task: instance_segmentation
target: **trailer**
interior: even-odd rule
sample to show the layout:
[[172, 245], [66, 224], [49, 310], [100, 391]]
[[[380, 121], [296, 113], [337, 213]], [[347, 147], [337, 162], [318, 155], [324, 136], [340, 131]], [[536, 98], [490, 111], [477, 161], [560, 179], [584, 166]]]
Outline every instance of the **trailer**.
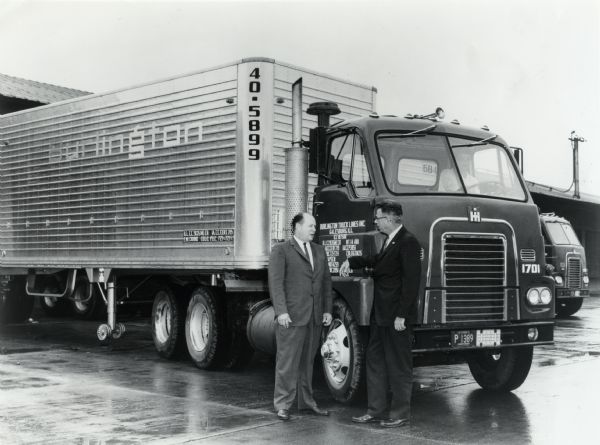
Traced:
[[138, 295], [153, 300], [152, 333], [157, 353], [168, 359], [187, 354], [200, 369], [244, 366], [254, 349], [275, 352], [274, 313], [268, 296], [267, 269], [271, 246], [287, 237], [291, 215], [312, 208], [318, 223], [317, 239], [326, 249], [335, 292], [333, 323], [323, 337], [323, 372], [332, 395], [339, 401], [353, 401], [364, 383], [364, 356], [374, 284], [368, 271], [357, 271], [347, 279], [339, 276], [338, 267], [348, 256], [377, 251], [382, 241], [373, 224], [373, 199], [397, 199], [405, 209], [405, 224], [421, 242], [423, 267], [413, 350], [419, 364], [466, 361], [479, 385], [490, 390], [513, 390], [527, 378], [534, 346], [553, 343], [554, 281], [544, 275], [544, 249], [536, 208], [504, 140], [488, 131], [441, 121], [441, 110], [429, 115], [380, 116], [375, 112], [376, 89], [264, 58], [250, 58], [212, 69], [105, 94], [92, 95], [0, 117], [0, 269], [1, 281], [0, 322], [13, 322], [27, 318], [33, 297], [86, 301], [100, 297], [107, 303], [107, 322], [97, 327], [98, 340], [110, 343], [125, 333], [125, 326], [117, 321], [116, 302]]
[[573, 315], [581, 308], [584, 298], [589, 297], [589, 279], [585, 251], [569, 221], [553, 213], [543, 213], [539, 215], [545, 246], [546, 273], [555, 280], [555, 286], [556, 312], [558, 316], [565, 317]]

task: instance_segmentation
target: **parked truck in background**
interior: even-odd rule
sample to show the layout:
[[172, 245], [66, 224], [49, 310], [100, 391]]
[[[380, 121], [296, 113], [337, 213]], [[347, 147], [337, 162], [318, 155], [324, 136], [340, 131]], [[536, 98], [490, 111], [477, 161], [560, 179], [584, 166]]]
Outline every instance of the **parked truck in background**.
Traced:
[[375, 114], [376, 89], [262, 58], [251, 58], [220, 67], [112, 93], [92, 95], [0, 117], [0, 179], [1, 321], [20, 321], [29, 315], [32, 297], [86, 299], [95, 293], [107, 303], [107, 322], [98, 327], [98, 340], [106, 342], [121, 336], [126, 328], [116, 320], [116, 301], [137, 294], [153, 299], [152, 333], [157, 353], [168, 359], [187, 353], [199, 368], [229, 368], [244, 365], [253, 350], [275, 351], [273, 311], [267, 290], [267, 268], [271, 245], [285, 239], [292, 214], [311, 207], [318, 223], [318, 241], [326, 248], [335, 294], [332, 326], [325, 334], [322, 349], [324, 374], [332, 395], [339, 401], [352, 401], [364, 381], [364, 357], [374, 285], [368, 271], [356, 271], [348, 278], [339, 277], [338, 267], [348, 256], [374, 253], [383, 242], [373, 223], [373, 199], [396, 199], [405, 209], [404, 223], [421, 243], [423, 265], [413, 348], [418, 365], [466, 360], [477, 383], [490, 390], [513, 390], [528, 377], [534, 346], [553, 342], [554, 281], [545, 275], [544, 247], [536, 208], [504, 140], [489, 131], [441, 121], [438, 114], [400, 118]]
[[565, 317], [575, 314], [581, 308], [584, 298], [589, 296], [589, 279], [586, 260], [585, 251], [569, 221], [552, 213], [541, 213], [540, 222], [545, 245], [546, 273], [555, 280], [555, 286], [556, 312], [558, 316]]

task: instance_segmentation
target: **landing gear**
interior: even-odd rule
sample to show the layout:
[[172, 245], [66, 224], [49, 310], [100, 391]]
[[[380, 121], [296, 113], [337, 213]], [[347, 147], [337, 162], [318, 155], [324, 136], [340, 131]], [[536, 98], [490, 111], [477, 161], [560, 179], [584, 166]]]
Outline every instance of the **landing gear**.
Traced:
[[116, 303], [115, 290], [116, 280], [114, 276], [110, 276], [107, 285], [107, 291], [106, 298], [108, 323], [100, 325], [97, 330], [97, 337], [101, 344], [105, 345], [110, 343], [114, 339], [119, 339], [126, 331], [125, 325], [121, 323], [116, 323]]

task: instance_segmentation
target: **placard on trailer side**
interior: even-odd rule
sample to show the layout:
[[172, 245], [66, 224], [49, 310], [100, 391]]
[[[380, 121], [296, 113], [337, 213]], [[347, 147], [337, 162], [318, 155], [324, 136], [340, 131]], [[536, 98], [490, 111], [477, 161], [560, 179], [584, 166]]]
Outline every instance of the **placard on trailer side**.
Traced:
[[[340, 119], [367, 113], [374, 109], [374, 89], [325, 76], [267, 59], [257, 58], [115, 92], [88, 96], [0, 117], [0, 140], [9, 142], [0, 146], [1, 177], [0, 224], [1, 267], [95, 267], [169, 269], [250, 269], [266, 267], [272, 240], [284, 236], [285, 149], [291, 142], [291, 84], [302, 76], [304, 85], [303, 111], [311, 101], [330, 100], [338, 102], [344, 112]], [[303, 137], [308, 139], [308, 129], [316, 120], [304, 113]]]

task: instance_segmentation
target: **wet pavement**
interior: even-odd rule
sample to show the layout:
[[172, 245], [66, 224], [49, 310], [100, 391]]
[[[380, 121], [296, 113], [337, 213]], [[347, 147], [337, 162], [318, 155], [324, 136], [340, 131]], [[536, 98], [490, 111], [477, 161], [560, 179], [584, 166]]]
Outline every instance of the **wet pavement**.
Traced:
[[95, 337], [97, 323], [39, 317], [37, 322], [0, 327], [0, 444], [192, 444], [196, 443], [335, 444], [444, 444], [457, 443], [502, 444], [532, 443], [537, 444], [596, 443], [597, 399], [600, 395], [600, 295], [585, 299], [583, 308], [574, 316], [557, 321], [555, 345], [538, 348], [534, 355], [534, 364], [525, 383], [511, 394], [492, 394], [481, 390], [473, 380], [466, 365], [416, 368], [413, 395], [413, 415], [410, 427], [388, 430], [375, 425], [355, 425], [349, 419], [366, 411], [364, 401], [346, 407], [332, 400], [320, 375], [316, 377], [315, 390], [318, 403], [332, 412], [329, 418], [293, 413], [291, 422], [279, 422], [272, 411], [273, 363], [270, 357], [257, 354], [248, 367], [242, 372], [200, 371], [190, 361], [167, 361], [158, 357], [154, 351], [148, 321], [139, 318], [126, 321], [128, 332], [111, 346], [98, 346]]

